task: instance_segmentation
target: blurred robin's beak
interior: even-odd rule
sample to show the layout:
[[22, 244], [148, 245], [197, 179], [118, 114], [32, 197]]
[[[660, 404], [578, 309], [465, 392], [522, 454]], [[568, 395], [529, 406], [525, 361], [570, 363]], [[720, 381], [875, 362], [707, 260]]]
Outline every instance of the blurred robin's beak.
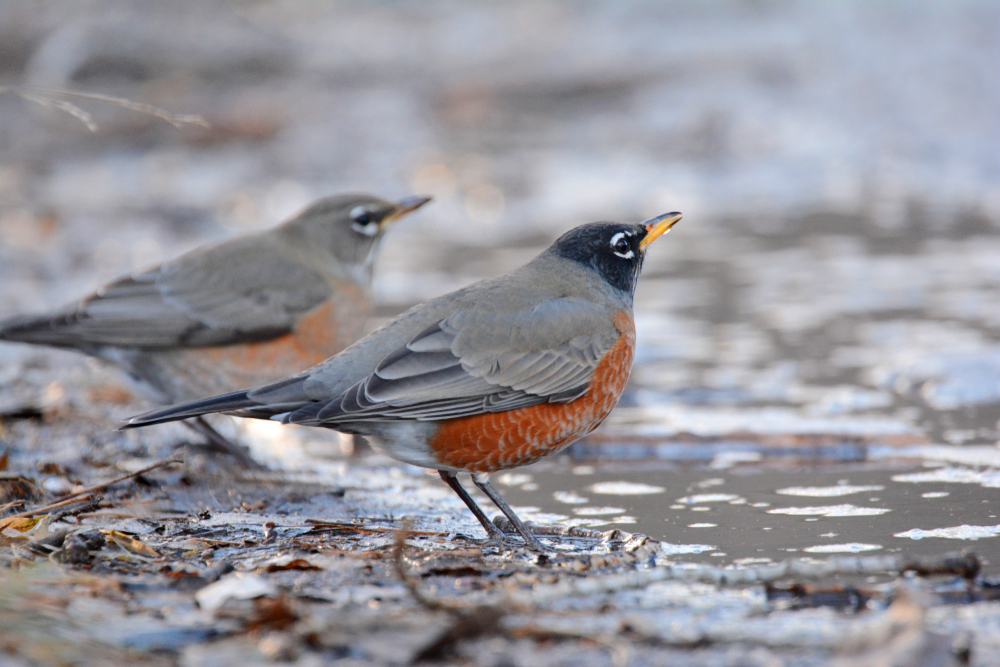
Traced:
[[432, 197], [422, 196], [412, 196], [400, 200], [392, 210], [381, 220], [380, 225], [383, 228], [396, 220], [413, 211], [419, 208], [432, 200]]
[[670, 212], [647, 220], [642, 223], [646, 226], [647, 234], [640, 242], [639, 246], [640, 250], [645, 251], [650, 244], [662, 235], [669, 231], [681, 218], [682, 214], [678, 212]]

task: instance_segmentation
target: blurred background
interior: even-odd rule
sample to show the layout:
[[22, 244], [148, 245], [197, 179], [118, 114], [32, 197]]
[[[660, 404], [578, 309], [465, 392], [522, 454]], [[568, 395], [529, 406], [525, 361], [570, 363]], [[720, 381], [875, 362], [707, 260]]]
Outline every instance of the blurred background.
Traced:
[[[1000, 6], [990, 2], [447, 3], [177, 2], [43, 2], [8, 0], [0, 4], [0, 84], [42, 86], [108, 94], [204, 117], [212, 127], [181, 126], [111, 105], [73, 99], [95, 117], [96, 133], [68, 115], [6, 94], [0, 99], [0, 315], [54, 307], [110, 280], [208, 241], [273, 225], [321, 195], [360, 189], [388, 197], [432, 193], [435, 203], [397, 228], [385, 245], [377, 276], [382, 315], [522, 263], [569, 226], [600, 219], [635, 221], [670, 210], [683, 210], [686, 219], [649, 257], [637, 299], [641, 348], [633, 385], [650, 391], [632, 398], [664, 411], [655, 421], [659, 430], [830, 429], [930, 431], [949, 440], [995, 439], [1000, 397], [1000, 149]], [[758, 410], [726, 411], [724, 420], [671, 405], [780, 405], [761, 423]], [[4, 378], [42, 351], [3, 345]]]
[[[390, 198], [430, 193], [437, 201], [398, 226], [387, 240], [376, 272], [380, 319], [429, 297], [518, 266], [571, 226], [600, 219], [636, 221], [674, 209], [685, 219], [649, 256], [636, 299], [639, 352], [629, 392], [596, 441], [858, 439], [873, 443], [977, 445], [994, 449], [1000, 406], [1000, 5], [994, 2], [621, 2], [610, 3], [308, 2], [47, 2], [7, 0], [0, 5], [0, 85], [41, 86], [108, 94], [206, 118], [211, 127], [181, 126], [108, 104], [74, 99], [99, 125], [94, 133], [68, 114], [0, 94], [0, 316], [58, 306], [111, 279], [209, 241], [273, 225], [319, 196], [358, 189]], [[0, 384], [10, 396], [112, 378], [78, 355], [1, 345]]]

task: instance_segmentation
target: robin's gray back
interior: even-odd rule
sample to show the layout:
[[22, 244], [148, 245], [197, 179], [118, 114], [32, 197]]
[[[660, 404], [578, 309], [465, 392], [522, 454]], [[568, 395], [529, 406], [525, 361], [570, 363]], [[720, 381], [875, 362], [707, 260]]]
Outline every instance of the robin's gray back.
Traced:
[[631, 307], [611, 290], [602, 289], [598, 278], [579, 265], [544, 254], [535, 261], [505, 276], [482, 282], [415, 307], [336, 356], [288, 380], [247, 392], [246, 397], [258, 405], [242, 409], [247, 416], [271, 416], [279, 414], [292, 423], [338, 423], [391, 419], [443, 419], [490, 411], [502, 411], [548, 401], [569, 402], [584, 393], [597, 363], [619, 338], [614, 315]]

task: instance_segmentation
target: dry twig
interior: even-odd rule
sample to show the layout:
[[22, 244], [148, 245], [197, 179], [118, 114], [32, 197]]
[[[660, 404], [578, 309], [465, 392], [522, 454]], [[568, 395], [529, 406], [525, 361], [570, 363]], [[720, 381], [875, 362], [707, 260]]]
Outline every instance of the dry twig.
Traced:
[[10, 93], [48, 109], [58, 110], [68, 114], [82, 122], [92, 133], [99, 129], [91, 113], [66, 100], [58, 99], [58, 96], [76, 97], [110, 103], [134, 111], [154, 116], [163, 120], [178, 128], [186, 124], [193, 124], [206, 128], [210, 127], [208, 123], [202, 116], [195, 114], [176, 114], [155, 106], [109, 95], [67, 90], [30, 87], [26, 88], [7, 86], [0, 88], [0, 94]]
[[4, 518], [13, 518], [28, 517], [48, 512], [80, 500], [117, 483], [136, 477], [158, 468], [177, 463], [182, 463], [184, 458], [175, 454], [139, 470], [102, 483], [96, 484], [76, 492], [67, 495], [55, 503], [17, 513]]

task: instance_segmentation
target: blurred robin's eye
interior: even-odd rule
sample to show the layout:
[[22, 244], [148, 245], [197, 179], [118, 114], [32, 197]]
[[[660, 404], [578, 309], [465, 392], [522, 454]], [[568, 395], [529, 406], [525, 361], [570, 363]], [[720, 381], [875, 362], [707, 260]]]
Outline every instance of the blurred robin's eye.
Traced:
[[370, 211], [366, 207], [358, 206], [351, 210], [350, 215], [352, 222], [352, 228], [357, 232], [367, 236], [374, 236], [378, 231], [378, 224], [373, 219]]
[[614, 253], [618, 256], [626, 259], [630, 259], [634, 257], [634, 253], [631, 248], [631, 243], [624, 232], [619, 232], [612, 237], [611, 242], [611, 247]]

